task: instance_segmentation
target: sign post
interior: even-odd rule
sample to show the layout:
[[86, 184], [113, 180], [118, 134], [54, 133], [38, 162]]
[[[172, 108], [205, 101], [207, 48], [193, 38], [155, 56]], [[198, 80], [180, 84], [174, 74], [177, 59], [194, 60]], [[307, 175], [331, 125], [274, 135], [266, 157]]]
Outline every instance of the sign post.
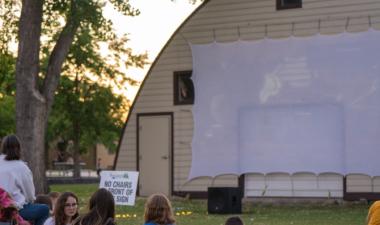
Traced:
[[136, 192], [137, 186], [138, 176], [138, 172], [134, 171], [101, 171], [100, 176], [101, 176], [99, 188], [105, 188], [113, 194], [116, 205], [129, 205], [133, 206], [135, 203]]

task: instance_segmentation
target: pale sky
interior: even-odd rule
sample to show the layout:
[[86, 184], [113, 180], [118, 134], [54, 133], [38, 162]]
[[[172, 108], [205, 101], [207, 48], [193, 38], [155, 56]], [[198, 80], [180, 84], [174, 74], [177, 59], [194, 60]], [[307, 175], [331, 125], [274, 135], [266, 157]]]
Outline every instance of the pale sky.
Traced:
[[[130, 41], [128, 45], [133, 49], [135, 53], [141, 53], [148, 52], [150, 62], [153, 62], [155, 58], [167, 41], [178, 27], [191, 13], [199, 4], [194, 5], [190, 4], [188, 0], [130, 0], [130, 4], [134, 7], [139, 9], [141, 13], [136, 17], [123, 17], [119, 15], [111, 8], [106, 8], [104, 16], [113, 18], [116, 31], [120, 34], [125, 33], [129, 34]], [[149, 64], [144, 70], [139, 69], [130, 69], [128, 72], [129, 75], [133, 74], [133, 78], [137, 80], [142, 81], [150, 66]], [[130, 100], [138, 92], [138, 87], [129, 87], [127, 94]]]

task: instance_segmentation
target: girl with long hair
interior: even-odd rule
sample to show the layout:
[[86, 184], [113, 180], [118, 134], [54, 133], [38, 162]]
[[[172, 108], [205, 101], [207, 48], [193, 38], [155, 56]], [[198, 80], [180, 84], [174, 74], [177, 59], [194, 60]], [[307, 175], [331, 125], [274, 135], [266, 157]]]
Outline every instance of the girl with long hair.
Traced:
[[89, 209], [88, 213], [79, 219], [74, 222], [74, 225], [115, 225], [114, 218], [115, 220], [115, 204], [113, 196], [107, 189], [101, 188], [94, 193], [90, 199], [89, 204]]
[[78, 199], [77, 197], [74, 193], [70, 192], [65, 192], [59, 196], [56, 203], [53, 214], [53, 216], [49, 218], [45, 221], [44, 225], [71, 225], [73, 222], [78, 216]]

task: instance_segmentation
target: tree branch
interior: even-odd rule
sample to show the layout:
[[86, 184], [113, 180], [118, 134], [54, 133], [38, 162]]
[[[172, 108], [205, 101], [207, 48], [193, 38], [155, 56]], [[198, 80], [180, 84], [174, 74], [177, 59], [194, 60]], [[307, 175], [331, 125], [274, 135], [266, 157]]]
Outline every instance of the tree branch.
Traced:
[[50, 56], [49, 61], [47, 68], [47, 71], [42, 88], [42, 92], [47, 102], [47, 108], [49, 113], [51, 108], [53, 103], [54, 95], [58, 85], [61, 73], [63, 63], [66, 58], [75, 35], [75, 33], [79, 26], [79, 22], [76, 21], [72, 18], [70, 18], [63, 29], [52, 52]]

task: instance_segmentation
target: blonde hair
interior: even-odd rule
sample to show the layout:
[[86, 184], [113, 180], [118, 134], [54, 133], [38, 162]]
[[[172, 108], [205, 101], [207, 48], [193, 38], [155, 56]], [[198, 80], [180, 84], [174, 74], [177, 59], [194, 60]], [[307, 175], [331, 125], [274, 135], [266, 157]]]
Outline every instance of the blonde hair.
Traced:
[[369, 209], [367, 217], [367, 224], [370, 225], [375, 225], [380, 224], [380, 201], [375, 201], [371, 206]]
[[153, 194], [146, 200], [144, 216], [145, 223], [149, 222], [153, 222], [161, 225], [174, 224], [175, 220], [173, 215], [172, 208], [171, 204], [169, 200], [165, 195], [161, 194]]

